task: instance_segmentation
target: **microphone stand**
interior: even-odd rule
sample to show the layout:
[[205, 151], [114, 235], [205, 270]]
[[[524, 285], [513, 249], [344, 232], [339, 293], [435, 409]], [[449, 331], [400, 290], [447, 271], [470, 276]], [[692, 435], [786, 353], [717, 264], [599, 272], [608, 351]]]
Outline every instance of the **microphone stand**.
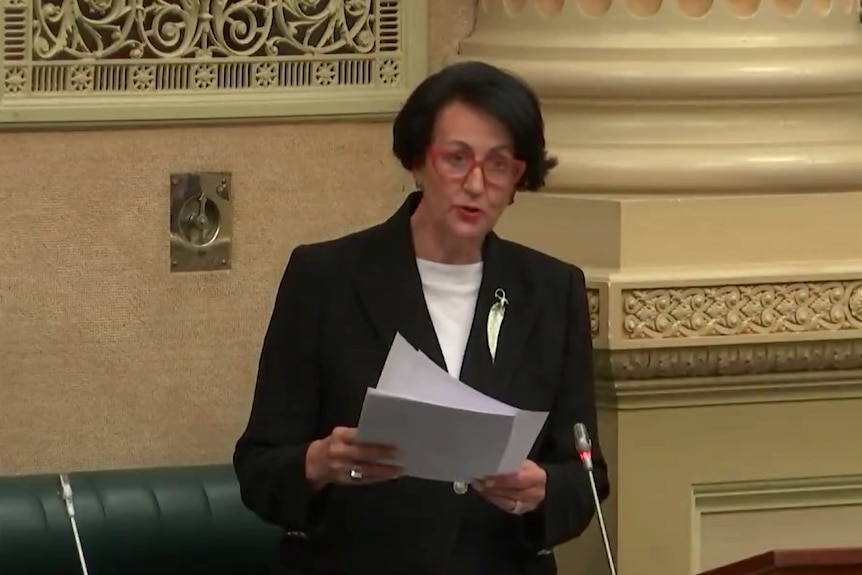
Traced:
[[77, 524], [76, 517], [76, 513], [73, 500], [73, 495], [70, 481], [66, 473], [59, 476], [62, 491], [61, 496], [65, 504], [66, 512], [71, 524], [76, 545], [79, 561], [83, 575], [89, 575]]
[[604, 519], [603, 513], [596, 486], [593, 467], [591, 441], [586, 427], [582, 422], [575, 425], [574, 431], [576, 446], [581, 460], [587, 473], [589, 481], [595, 509], [605, 550], [606, 559], [610, 570], [611, 575], [617, 575], [616, 569], [611, 549]]

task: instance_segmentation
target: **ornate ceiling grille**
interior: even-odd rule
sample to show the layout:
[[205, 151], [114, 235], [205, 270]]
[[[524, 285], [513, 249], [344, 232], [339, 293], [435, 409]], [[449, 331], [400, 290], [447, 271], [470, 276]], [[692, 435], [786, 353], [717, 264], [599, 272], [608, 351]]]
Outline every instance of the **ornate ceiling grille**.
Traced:
[[74, 122], [386, 114], [396, 110], [400, 100], [425, 73], [425, 0], [1, 0], [3, 21], [0, 63], [0, 123]]

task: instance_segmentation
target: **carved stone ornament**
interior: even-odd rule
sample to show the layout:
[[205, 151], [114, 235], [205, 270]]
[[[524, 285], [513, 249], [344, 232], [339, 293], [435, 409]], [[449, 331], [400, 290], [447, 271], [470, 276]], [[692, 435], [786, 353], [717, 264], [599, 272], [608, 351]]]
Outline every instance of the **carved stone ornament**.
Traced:
[[603, 295], [613, 289], [589, 289], [588, 294], [591, 327], [594, 338], [598, 397], [601, 404], [619, 409], [631, 409], [741, 402], [862, 397], [862, 279], [740, 285], [618, 288], [620, 306], [612, 307]]
[[599, 313], [600, 301], [600, 295], [598, 290], [588, 288], [587, 293], [590, 324], [591, 333], [594, 338], [599, 335], [600, 325]]
[[763, 335], [791, 333], [835, 332], [849, 330], [862, 330], [862, 280], [814, 283], [810, 282], [752, 285], [624, 290], [623, 295], [624, 316], [623, 332], [628, 339], [645, 339], [694, 338], [714, 336]]
[[619, 381], [683, 378], [712, 378], [730, 376], [747, 376], [767, 374], [787, 374], [811, 371], [837, 371], [862, 370], [862, 339], [841, 339], [789, 342], [747, 343], [713, 346], [610, 350], [596, 349], [595, 354], [597, 377], [604, 379]]
[[635, 410], [716, 405], [862, 399], [862, 339], [748, 344], [694, 348], [669, 348], [642, 350], [596, 350], [596, 397], [600, 407], [618, 410]]
[[2, 29], [0, 48], [0, 125], [10, 123], [73, 122], [346, 115], [383, 115], [395, 112], [406, 94], [425, 74], [427, 6], [424, 0], [0, 0]]

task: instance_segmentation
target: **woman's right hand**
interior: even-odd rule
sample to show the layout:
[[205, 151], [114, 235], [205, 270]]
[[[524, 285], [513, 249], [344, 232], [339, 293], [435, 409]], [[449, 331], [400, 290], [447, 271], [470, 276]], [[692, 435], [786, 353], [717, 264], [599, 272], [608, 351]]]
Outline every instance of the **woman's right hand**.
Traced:
[[[403, 468], [381, 461], [397, 456], [397, 450], [394, 446], [360, 443], [356, 441], [356, 428], [336, 427], [328, 437], [311, 443], [306, 454], [306, 477], [317, 491], [330, 483], [351, 484], [362, 484], [382, 481], [398, 478], [403, 472]], [[361, 474], [361, 480], [351, 476], [351, 472]]]

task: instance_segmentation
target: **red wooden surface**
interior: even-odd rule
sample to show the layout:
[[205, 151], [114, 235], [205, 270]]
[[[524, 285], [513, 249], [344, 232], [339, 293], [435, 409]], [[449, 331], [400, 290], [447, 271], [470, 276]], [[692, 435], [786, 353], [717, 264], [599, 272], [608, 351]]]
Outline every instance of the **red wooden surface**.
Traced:
[[781, 573], [798, 572], [807, 575], [821, 574], [825, 575], [840, 574], [862, 573], [862, 547], [858, 548], [833, 548], [776, 550], [764, 553], [703, 572], [699, 575], [763, 575], [769, 573]]

